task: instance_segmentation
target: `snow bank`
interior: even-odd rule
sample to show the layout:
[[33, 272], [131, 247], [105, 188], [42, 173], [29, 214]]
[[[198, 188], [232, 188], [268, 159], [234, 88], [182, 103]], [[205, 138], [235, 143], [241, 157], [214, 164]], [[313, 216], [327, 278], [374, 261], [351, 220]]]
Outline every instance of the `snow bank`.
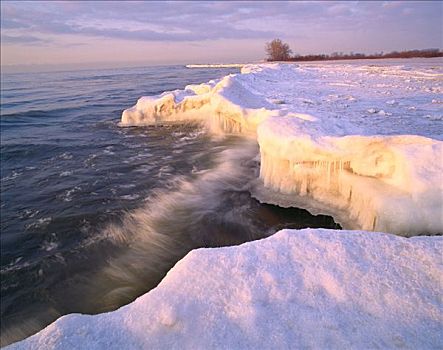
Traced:
[[425, 60], [404, 60], [401, 66], [392, 61], [370, 62], [378, 64], [269, 64], [245, 65], [240, 74], [233, 74], [206, 84], [188, 86], [182, 91], [167, 92], [159, 96], [142, 97], [135, 106], [123, 112], [121, 125], [142, 125], [168, 121], [201, 120], [215, 133], [241, 133], [256, 137], [260, 146], [261, 166], [260, 181], [252, 192], [260, 201], [282, 205], [303, 207], [312, 211], [332, 214], [344, 227], [388, 232], [406, 235], [443, 233], [443, 115], [436, 101], [443, 99], [443, 72], [441, 60]]
[[443, 237], [422, 237], [406, 238], [380, 233], [305, 229], [307, 230], [284, 230], [268, 238], [234, 247], [193, 250], [172, 269], [158, 287], [128, 305], [113, 312], [92, 316], [74, 314], [63, 317], [32, 337], [11, 346], [6, 349], [152, 349], [281, 349], [298, 348], [335, 349], [352, 348], [357, 349], [380, 348], [434, 349], [443, 347], [443, 322], [441, 298]]

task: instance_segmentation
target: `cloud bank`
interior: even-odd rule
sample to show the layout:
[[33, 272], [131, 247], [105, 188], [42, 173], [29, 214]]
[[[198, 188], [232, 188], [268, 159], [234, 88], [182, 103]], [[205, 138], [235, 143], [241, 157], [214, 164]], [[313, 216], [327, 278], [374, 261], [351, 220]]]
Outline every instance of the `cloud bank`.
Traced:
[[[103, 1], [71, 1], [67, 2], [47, 1], [2, 1], [1, 9], [2, 52], [4, 48], [8, 52], [2, 55], [2, 61], [23, 60], [17, 50], [31, 47], [30, 62], [33, 56], [44, 57], [37, 49], [64, 50], [68, 47], [82, 45], [91, 46], [83, 60], [93, 57], [94, 48], [110, 41], [124, 50], [137, 51], [136, 45], [140, 45], [151, 53], [161, 46], [164, 50], [172, 48], [200, 47], [201, 51], [193, 50], [195, 57], [209, 56], [202, 51], [206, 48], [217, 53], [228, 49], [228, 45], [233, 49], [232, 59], [247, 55], [246, 51], [258, 56], [260, 48], [262, 59], [264, 42], [279, 37], [289, 42], [295, 53], [315, 53], [347, 50], [369, 52], [376, 50], [439, 47], [442, 42], [441, 22], [442, 18], [442, 3], [433, 1], [407, 2], [342, 2], [338, 1], [316, 2], [248, 2], [200, 2], [179, 1], [175, 2]], [[243, 43], [238, 46], [232, 45], [233, 41]]]

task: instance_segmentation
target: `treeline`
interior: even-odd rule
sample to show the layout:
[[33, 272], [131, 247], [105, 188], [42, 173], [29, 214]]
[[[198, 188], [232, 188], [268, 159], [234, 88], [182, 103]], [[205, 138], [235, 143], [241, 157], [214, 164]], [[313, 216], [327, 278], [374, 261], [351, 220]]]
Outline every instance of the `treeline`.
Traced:
[[345, 54], [342, 52], [335, 52], [330, 55], [323, 54], [315, 55], [297, 55], [291, 56], [292, 52], [288, 44], [279, 39], [275, 39], [270, 42], [266, 43], [265, 48], [268, 57], [266, 61], [311, 61], [334, 60], [370, 59], [391, 58], [405, 58], [422, 57], [426, 58], [435, 57], [443, 57], [443, 51], [434, 48], [418, 50], [396, 51], [385, 53], [382, 52], [368, 55], [361, 53], [353, 53]]
[[334, 60], [341, 60], [364, 59], [369, 59], [392, 58], [415, 58], [420, 57], [424, 58], [439, 57], [443, 57], [443, 52], [438, 49], [424, 49], [420, 50], [394, 51], [387, 53], [379, 53], [371, 54], [367, 55], [362, 53], [354, 53], [352, 52], [348, 54], [340, 53], [334, 53], [330, 55], [323, 54], [317, 55], [295, 55], [287, 59], [287, 61], [311, 61]]

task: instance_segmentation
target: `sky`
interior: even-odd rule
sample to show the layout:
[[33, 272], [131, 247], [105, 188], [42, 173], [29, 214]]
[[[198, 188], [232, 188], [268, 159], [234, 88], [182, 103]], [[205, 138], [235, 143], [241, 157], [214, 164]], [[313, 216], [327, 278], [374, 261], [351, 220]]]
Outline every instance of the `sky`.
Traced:
[[295, 1], [291, 2], [267, 1], [194, 1], [159, 2], [119, 1], [16, 1], [1, 0], [1, 61], [2, 69], [14, 66], [31, 67], [36, 65], [41, 67], [80, 66], [90, 67], [200, 63], [239, 63], [260, 61], [265, 58], [264, 44], [277, 37], [288, 43], [295, 54], [345, 52], [371, 53], [385, 51], [432, 48], [443, 48], [443, 1]]

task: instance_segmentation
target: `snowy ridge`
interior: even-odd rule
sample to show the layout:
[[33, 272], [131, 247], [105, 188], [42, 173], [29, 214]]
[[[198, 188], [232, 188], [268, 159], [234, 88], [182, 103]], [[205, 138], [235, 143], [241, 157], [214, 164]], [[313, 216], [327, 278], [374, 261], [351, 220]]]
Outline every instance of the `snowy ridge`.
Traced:
[[132, 303], [113, 312], [91, 316], [74, 314], [62, 317], [32, 337], [7, 347], [7, 349], [280, 349], [296, 348], [335, 349], [351, 348], [356, 349], [380, 348], [437, 349], [443, 346], [441, 302], [441, 289], [443, 237], [420, 237], [406, 238], [380, 233], [305, 229], [301, 230], [283, 230], [268, 238], [234, 247], [194, 250], [178, 263], [157, 287]]
[[443, 117], [441, 109], [443, 98], [443, 71], [440, 60], [406, 60], [407, 64], [398, 65], [320, 64], [269, 64], [247, 65], [242, 68], [242, 74], [232, 74], [221, 79], [156, 96], [140, 98], [135, 106], [123, 112], [121, 125], [125, 126], [200, 119], [213, 133], [240, 133], [258, 138], [261, 160], [260, 182], [256, 186], [254, 195], [262, 201], [282, 205], [303, 207], [315, 212], [331, 213], [346, 228], [382, 231], [408, 236], [418, 234], [443, 233]]

